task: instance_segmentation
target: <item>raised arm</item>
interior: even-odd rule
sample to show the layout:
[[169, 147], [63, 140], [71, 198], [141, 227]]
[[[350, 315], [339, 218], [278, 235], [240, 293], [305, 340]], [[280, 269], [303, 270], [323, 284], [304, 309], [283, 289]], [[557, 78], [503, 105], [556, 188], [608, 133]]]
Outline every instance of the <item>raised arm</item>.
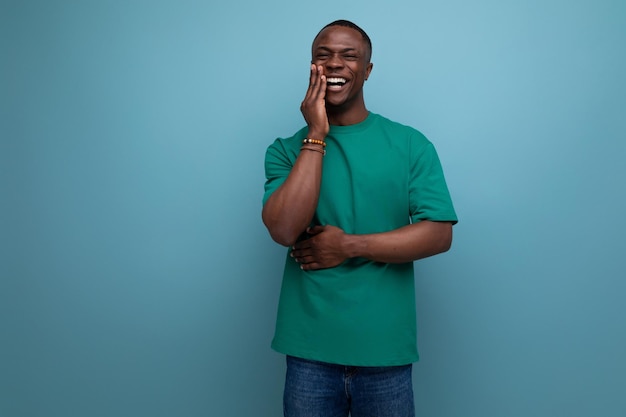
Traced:
[[[285, 246], [291, 246], [309, 225], [314, 215], [318, 201], [321, 181], [323, 149], [320, 145], [309, 144], [301, 151], [294, 165], [285, 181], [269, 198], [263, 207], [262, 218], [271, 236], [276, 242]], [[318, 140], [323, 140], [329, 132], [329, 124], [325, 106], [326, 80], [321, 66], [311, 65], [309, 86], [301, 106], [301, 111], [307, 123], [309, 129], [307, 137]]]

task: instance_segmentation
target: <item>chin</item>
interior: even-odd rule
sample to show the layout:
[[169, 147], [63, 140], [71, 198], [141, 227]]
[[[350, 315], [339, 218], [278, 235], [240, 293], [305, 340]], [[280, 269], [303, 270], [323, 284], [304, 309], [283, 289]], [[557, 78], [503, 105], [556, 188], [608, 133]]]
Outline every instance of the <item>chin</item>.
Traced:
[[332, 98], [326, 97], [325, 102], [327, 107], [338, 108], [345, 106], [348, 102], [349, 101], [345, 98]]

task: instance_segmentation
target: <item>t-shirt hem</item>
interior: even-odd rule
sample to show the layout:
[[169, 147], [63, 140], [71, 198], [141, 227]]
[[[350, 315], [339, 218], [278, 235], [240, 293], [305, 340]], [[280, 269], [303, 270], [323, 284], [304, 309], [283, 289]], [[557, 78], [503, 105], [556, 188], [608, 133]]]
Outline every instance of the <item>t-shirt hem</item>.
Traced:
[[355, 360], [338, 356], [330, 356], [311, 351], [300, 349], [288, 349], [273, 340], [271, 347], [275, 352], [299, 358], [332, 364], [347, 366], [378, 367], [395, 366], [401, 366], [419, 362], [419, 356], [417, 353], [412, 355], [381, 359], [372, 358], [370, 359]]
[[421, 219], [417, 219], [417, 221], [422, 221], [443, 222], [449, 222], [453, 224], [454, 225], [458, 223], [458, 219], [455, 214], [449, 213], [450, 214], [446, 214], [434, 216], [426, 216], [425, 218]]

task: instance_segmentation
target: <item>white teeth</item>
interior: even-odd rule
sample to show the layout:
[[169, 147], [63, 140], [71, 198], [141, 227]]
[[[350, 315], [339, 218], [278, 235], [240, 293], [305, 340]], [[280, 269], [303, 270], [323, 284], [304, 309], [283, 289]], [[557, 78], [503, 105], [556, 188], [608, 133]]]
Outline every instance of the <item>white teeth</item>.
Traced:
[[327, 78], [327, 83], [331, 83], [335, 84], [339, 83], [340, 84], [344, 84], [347, 82], [346, 79], [342, 78], [338, 78], [335, 77], [331, 78]]

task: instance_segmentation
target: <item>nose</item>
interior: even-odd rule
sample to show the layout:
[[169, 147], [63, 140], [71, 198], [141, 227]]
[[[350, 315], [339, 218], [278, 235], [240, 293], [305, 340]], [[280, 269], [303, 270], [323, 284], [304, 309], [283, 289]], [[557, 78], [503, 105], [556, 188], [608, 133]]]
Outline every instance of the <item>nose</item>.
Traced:
[[330, 69], [334, 69], [343, 67], [343, 61], [339, 55], [337, 54], [332, 54], [326, 62], [326, 67]]

